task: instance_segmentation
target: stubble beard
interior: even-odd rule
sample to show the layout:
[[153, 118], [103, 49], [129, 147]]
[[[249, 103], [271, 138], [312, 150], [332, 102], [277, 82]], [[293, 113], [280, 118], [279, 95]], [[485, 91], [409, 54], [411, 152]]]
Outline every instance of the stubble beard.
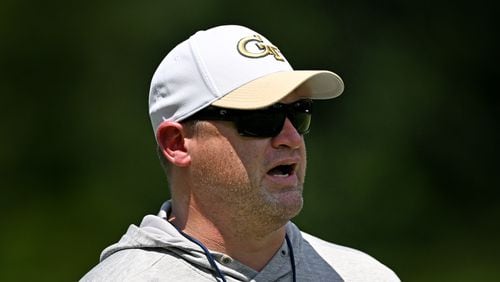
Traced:
[[192, 168], [192, 180], [198, 182], [194, 186], [196, 190], [195, 196], [209, 219], [225, 228], [229, 227], [234, 236], [247, 236], [252, 235], [258, 237], [264, 236], [280, 228], [300, 212], [303, 204], [302, 192], [303, 188], [302, 182], [296, 187], [279, 190], [263, 186], [262, 181], [258, 176], [250, 177], [242, 163], [237, 159], [230, 160], [216, 156], [206, 151], [205, 158]]

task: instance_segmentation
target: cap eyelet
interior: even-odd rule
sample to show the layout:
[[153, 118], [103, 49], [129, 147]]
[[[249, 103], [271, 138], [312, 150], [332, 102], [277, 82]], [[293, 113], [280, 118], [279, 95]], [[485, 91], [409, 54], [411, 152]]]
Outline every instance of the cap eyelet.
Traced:
[[233, 262], [231, 261], [233, 261], [231, 257], [225, 255], [221, 257], [221, 263], [225, 264], [229, 264]]

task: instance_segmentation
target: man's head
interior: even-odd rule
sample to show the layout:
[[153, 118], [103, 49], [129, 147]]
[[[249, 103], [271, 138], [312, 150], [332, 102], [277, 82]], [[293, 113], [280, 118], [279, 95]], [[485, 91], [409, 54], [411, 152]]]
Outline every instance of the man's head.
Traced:
[[166, 56], [157, 69], [152, 79], [149, 100], [149, 111], [154, 132], [162, 121], [181, 121], [210, 105], [234, 109], [256, 109], [265, 107], [277, 102], [299, 86], [308, 88], [312, 99], [326, 99], [333, 98], [341, 94], [343, 90], [343, 81], [335, 74], [328, 71], [294, 71], [280, 50], [263, 36], [245, 27], [233, 25], [228, 25], [197, 32], [187, 40], [179, 44]]
[[173, 49], [162, 62], [153, 76], [149, 100], [151, 121], [162, 156], [176, 172], [170, 179], [173, 199], [183, 197], [196, 202], [200, 209], [210, 209], [210, 215], [216, 217], [225, 215], [232, 222], [242, 220], [255, 223], [254, 232], [258, 229], [257, 225], [278, 226], [298, 213], [302, 205], [302, 188], [305, 175], [306, 158], [303, 134], [308, 132], [311, 114], [311, 99], [326, 99], [338, 96], [343, 90], [342, 80], [334, 73], [327, 71], [294, 71], [279, 50], [260, 34], [242, 26], [222, 26], [199, 32]]

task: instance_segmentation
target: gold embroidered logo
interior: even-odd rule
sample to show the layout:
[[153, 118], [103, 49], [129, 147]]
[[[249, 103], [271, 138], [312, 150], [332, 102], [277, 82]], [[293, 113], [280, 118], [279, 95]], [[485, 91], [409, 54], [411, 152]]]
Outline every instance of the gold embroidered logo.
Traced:
[[[272, 55], [275, 59], [280, 61], [284, 61], [284, 57], [282, 56], [280, 51], [276, 46], [264, 44], [262, 38], [258, 35], [251, 36], [245, 37], [240, 40], [237, 47], [240, 54], [247, 57], [252, 58], [259, 58], [264, 57], [268, 55]], [[251, 43], [255, 43], [255, 46], [261, 51], [253, 52], [247, 49], [247, 45]]]

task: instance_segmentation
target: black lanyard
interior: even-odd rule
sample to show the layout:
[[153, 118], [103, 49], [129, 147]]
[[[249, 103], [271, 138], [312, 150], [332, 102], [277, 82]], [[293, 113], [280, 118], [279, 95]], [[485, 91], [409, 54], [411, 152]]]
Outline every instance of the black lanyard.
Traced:
[[209, 251], [201, 242], [185, 233], [179, 229], [177, 230], [186, 238], [192, 242], [196, 244], [202, 248], [212, 268], [215, 270], [216, 274], [216, 280], [219, 281], [219, 277], [223, 282], [227, 282], [221, 271], [218, 267], [213, 256]]
[[292, 271], [292, 276], [293, 282], [296, 282], [296, 275], [295, 262], [293, 250], [291, 242], [288, 236], [288, 234], [286, 234], [285, 237], [287, 244], [287, 246], [289, 250], [290, 260]]
[[[222, 280], [220, 281], [226, 282], [226, 280], [222, 272], [218, 267], [213, 256], [210, 252], [201, 242], [178, 229], [179, 232], [186, 238], [192, 242], [196, 244], [202, 248], [211, 266], [215, 272], [216, 278], [217, 281]], [[288, 236], [288, 234], [285, 234], [285, 237], [288, 249], [289, 250], [290, 260], [292, 271], [292, 276], [293, 282], [296, 282], [296, 275], [295, 262], [293, 250], [291, 242]]]

